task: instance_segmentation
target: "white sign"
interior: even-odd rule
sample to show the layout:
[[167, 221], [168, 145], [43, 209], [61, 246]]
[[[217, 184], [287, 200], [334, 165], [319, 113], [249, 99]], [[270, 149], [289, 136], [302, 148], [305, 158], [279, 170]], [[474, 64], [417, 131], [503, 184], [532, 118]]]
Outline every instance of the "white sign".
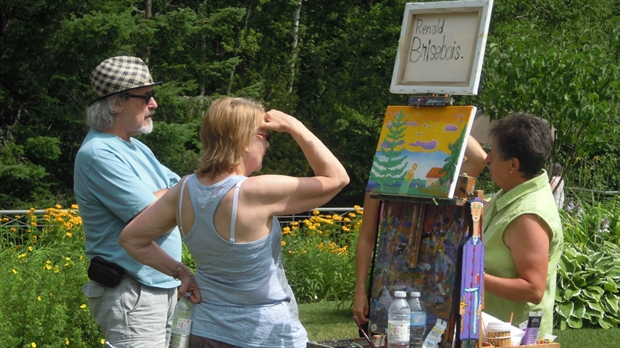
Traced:
[[473, 95], [477, 94], [489, 24], [493, 0], [471, 0], [469, 1], [450, 1], [427, 3], [410, 3], [406, 4], [390, 92], [397, 94], [410, 94], [423, 93]]

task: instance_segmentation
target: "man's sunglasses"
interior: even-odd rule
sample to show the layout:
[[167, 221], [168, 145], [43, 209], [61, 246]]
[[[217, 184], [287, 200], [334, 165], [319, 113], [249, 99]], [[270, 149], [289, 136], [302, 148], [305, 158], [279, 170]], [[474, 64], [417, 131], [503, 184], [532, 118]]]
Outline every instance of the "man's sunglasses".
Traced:
[[140, 95], [125, 93], [124, 95], [130, 98], [137, 98], [144, 99], [146, 104], [148, 105], [151, 99], [155, 97], [155, 91], [150, 91], [152, 92], [145, 93], [144, 95]]

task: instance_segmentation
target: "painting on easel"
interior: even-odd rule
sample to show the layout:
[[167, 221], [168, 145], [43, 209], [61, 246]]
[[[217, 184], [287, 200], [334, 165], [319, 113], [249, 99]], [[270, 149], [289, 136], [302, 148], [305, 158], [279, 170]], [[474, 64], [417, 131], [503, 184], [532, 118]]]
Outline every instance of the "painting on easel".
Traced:
[[453, 197], [460, 167], [476, 110], [475, 106], [458, 106], [417, 108], [412, 106], [388, 106], [375, 155], [366, 192], [388, 195], [448, 199]]

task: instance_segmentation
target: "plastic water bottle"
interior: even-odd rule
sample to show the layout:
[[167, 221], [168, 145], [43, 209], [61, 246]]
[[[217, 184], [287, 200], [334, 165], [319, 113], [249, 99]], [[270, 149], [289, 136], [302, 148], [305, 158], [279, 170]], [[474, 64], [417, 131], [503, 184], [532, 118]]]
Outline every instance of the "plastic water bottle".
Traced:
[[179, 299], [175, 307], [173, 315], [173, 320], [171, 333], [170, 348], [187, 348], [189, 344], [190, 333], [192, 320], [191, 319], [193, 304], [189, 299], [190, 293], [188, 292], [183, 298]]
[[424, 336], [426, 329], [426, 312], [422, 308], [419, 300], [420, 296], [420, 292], [411, 292], [410, 295], [409, 305], [411, 310], [410, 317], [410, 331], [409, 348], [421, 348], [424, 340]]
[[388, 348], [407, 348], [409, 344], [410, 318], [410, 307], [406, 300], [406, 291], [395, 291], [395, 298], [389, 308], [388, 315]]

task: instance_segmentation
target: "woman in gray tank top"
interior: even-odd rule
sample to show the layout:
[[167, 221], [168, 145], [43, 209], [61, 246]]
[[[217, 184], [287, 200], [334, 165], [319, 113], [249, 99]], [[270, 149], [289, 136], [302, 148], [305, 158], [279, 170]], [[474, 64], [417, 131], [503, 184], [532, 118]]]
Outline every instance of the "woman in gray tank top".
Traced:
[[[179, 295], [191, 291], [191, 300], [195, 304], [192, 316], [190, 347], [306, 347], [307, 333], [299, 321], [295, 298], [285, 276], [280, 256], [281, 230], [275, 216], [300, 213], [324, 205], [350, 181], [343, 166], [327, 147], [298, 120], [278, 110], [265, 111], [261, 105], [248, 99], [224, 97], [215, 101], [205, 113], [200, 133], [203, 151], [197, 172], [184, 178], [181, 185], [177, 185], [139, 215], [123, 230], [119, 242], [136, 260], [181, 280]], [[259, 170], [273, 132], [289, 134], [298, 144], [316, 175], [312, 177], [295, 177], [280, 175], [249, 176]], [[196, 274], [166, 254], [154, 241], [171, 230], [174, 226], [178, 226], [184, 241], [196, 262]]]

